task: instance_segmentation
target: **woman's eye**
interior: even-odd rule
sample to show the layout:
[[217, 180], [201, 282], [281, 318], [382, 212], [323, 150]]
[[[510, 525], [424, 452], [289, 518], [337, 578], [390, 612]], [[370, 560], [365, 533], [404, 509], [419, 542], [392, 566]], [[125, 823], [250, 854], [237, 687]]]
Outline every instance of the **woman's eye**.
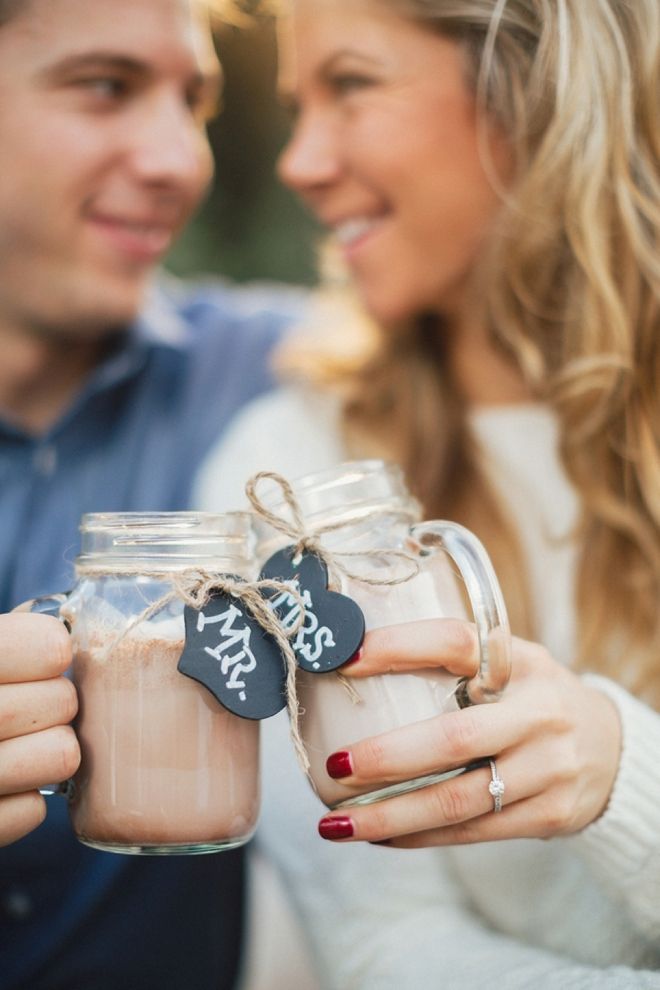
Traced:
[[369, 76], [357, 73], [346, 73], [333, 76], [330, 80], [330, 84], [333, 90], [340, 95], [347, 94], [367, 88], [371, 86], [375, 85], [376, 80]]

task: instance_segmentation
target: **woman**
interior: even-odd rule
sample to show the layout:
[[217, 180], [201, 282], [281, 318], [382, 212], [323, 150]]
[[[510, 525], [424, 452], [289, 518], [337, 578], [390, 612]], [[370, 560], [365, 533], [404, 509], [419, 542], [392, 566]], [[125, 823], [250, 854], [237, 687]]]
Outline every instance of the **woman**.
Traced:
[[[369, 321], [343, 318], [351, 339], [349, 352], [335, 337], [284, 356], [314, 387], [284, 390], [244, 416], [205, 474], [201, 497], [206, 506], [231, 504], [251, 470], [277, 469], [291, 478], [352, 456], [381, 456], [401, 462], [428, 518], [456, 518], [481, 536], [501, 578], [514, 629], [513, 677], [502, 701], [434, 719], [342, 749], [328, 760], [329, 773], [346, 784], [378, 786], [494, 754], [505, 788], [501, 813], [489, 791], [490, 771], [482, 770], [377, 804], [324, 815], [320, 835], [355, 851], [355, 840], [430, 849], [416, 867], [396, 866], [398, 895], [418, 918], [419, 982], [392, 981], [392, 959], [384, 944], [345, 972], [369, 987], [420, 985], [476, 986], [480, 977], [510, 986], [660, 986], [660, 883], [660, 394], [660, 7], [650, 0], [288, 0], [282, 18], [282, 86], [296, 113], [293, 135], [281, 161], [281, 174], [332, 233]], [[404, 626], [368, 633], [362, 657], [345, 672], [356, 679], [380, 671], [442, 665], [471, 675], [476, 648], [467, 626], [461, 653], [441, 621], [425, 641]], [[361, 850], [343, 873], [338, 850], [326, 870], [327, 884], [371, 910], [380, 895], [355, 883], [371, 850]], [[375, 945], [373, 914], [360, 930], [364, 945]], [[355, 931], [340, 944], [354, 961]], [[303, 908], [313, 915], [318, 887]]]

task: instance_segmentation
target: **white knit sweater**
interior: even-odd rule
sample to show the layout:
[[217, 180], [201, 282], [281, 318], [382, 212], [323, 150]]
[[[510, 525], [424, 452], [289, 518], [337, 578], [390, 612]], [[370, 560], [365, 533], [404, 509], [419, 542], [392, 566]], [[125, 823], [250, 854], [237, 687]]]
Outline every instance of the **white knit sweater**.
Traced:
[[[660, 716], [608, 679], [585, 675], [616, 702], [623, 723], [623, 754], [613, 793], [602, 818], [576, 836], [545, 841], [521, 840], [441, 850], [398, 851], [356, 843], [336, 845], [317, 838], [316, 821], [326, 810], [313, 795], [294, 760], [284, 714], [263, 724], [264, 800], [258, 839], [282, 872], [309, 937], [324, 986], [338, 990], [457, 990], [554, 988], [558, 990], [660, 988]], [[573, 650], [573, 603], [574, 548], [568, 539], [578, 506], [557, 458], [555, 424], [550, 413], [539, 405], [479, 409], [472, 414], [472, 426], [489, 459], [492, 481], [511, 507], [528, 561], [543, 641], [557, 659], [569, 664]], [[257, 470], [276, 470], [292, 479], [343, 461], [336, 404], [296, 389], [283, 389], [249, 406], [211, 457], [199, 479], [197, 505], [214, 510], [245, 508], [244, 481]]]

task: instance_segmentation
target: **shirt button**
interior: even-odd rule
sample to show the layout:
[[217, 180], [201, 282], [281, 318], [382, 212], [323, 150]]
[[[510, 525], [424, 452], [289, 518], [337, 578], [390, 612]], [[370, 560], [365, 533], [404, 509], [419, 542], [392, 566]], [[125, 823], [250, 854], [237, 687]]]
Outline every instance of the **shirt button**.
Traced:
[[17, 921], [25, 921], [32, 915], [34, 906], [32, 899], [24, 890], [14, 889], [4, 896], [2, 903], [5, 915], [11, 919]]
[[55, 446], [51, 444], [46, 444], [37, 448], [33, 457], [33, 466], [35, 471], [43, 477], [49, 477], [53, 475], [57, 466], [57, 450]]

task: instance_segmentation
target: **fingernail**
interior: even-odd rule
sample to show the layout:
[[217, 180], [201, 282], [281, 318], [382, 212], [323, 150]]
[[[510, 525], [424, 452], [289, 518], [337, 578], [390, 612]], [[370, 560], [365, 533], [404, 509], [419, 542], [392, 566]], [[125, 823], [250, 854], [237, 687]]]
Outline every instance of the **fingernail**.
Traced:
[[350, 817], [328, 817], [322, 819], [319, 823], [318, 830], [321, 837], [328, 840], [344, 839], [353, 837], [354, 833], [354, 823]]
[[326, 769], [329, 776], [334, 779], [341, 779], [351, 775], [353, 770], [351, 755], [348, 751], [341, 751], [330, 755], [326, 762]]
[[363, 649], [361, 646], [357, 651], [350, 659], [346, 661], [343, 667], [347, 667], [357, 663], [362, 659], [363, 655]]

